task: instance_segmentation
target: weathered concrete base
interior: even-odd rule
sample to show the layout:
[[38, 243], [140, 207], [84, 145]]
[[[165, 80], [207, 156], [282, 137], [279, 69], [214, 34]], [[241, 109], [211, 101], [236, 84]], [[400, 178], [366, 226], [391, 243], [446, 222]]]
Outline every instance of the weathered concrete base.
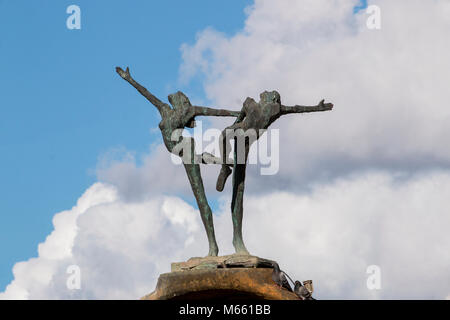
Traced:
[[220, 256], [194, 257], [185, 262], [172, 263], [171, 268], [171, 272], [181, 271], [198, 270], [209, 269], [232, 268], [272, 268], [274, 261], [257, 257], [257, 256], [237, 254], [231, 254], [233, 255]]
[[201, 300], [218, 301], [251, 299], [274, 300], [300, 300], [294, 293], [279, 287], [272, 281], [272, 261], [253, 256], [232, 255], [228, 256], [197, 258], [191, 258], [186, 262], [172, 263], [172, 272], [160, 275], [155, 291], [141, 299], [145, 300]]

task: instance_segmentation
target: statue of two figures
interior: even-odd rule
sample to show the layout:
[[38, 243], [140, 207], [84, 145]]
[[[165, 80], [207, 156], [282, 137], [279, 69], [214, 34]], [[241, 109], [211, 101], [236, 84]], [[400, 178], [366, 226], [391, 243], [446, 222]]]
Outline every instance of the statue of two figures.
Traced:
[[[237, 254], [249, 254], [244, 243], [242, 234], [243, 202], [246, 169], [249, 152], [251, 146], [271, 124], [281, 116], [292, 113], [300, 113], [326, 111], [333, 109], [333, 104], [322, 101], [317, 106], [286, 106], [281, 104], [279, 92], [275, 91], [261, 93], [259, 103], [250, 97], [246, 99], [240, 112], [192, 105], [186, 95], [179, 91], [168, 96], [171, 106], [161, 101], [131, 77], [128, 67], [125, 71], [117, 66], [115, 71], [125, 80], [135, 88], [158, 109], [162, 119], [159, 125], [165, 145], [169, 152], [181, 157], [186, 172], [200, 212], [202, 221], [206, 230], [209, 246], [208, 256], [217, 256], [218, 252], [213, 223], [213, 215], [206, 196], [200, 170], [200, 164], [221, 164], [221, 169], [217, 180], [216, 189], [221, 192], [229, 175], [233, 172], [232, 185], [232, 200], [231, 207], [233, 227], [233, 245]], [[220, 158], [208, 153], [196, 154], [193, 138], [182, 136], [181, 133], [184, 128], [194, 128], [196, 116], [217, 116], [236, 117], [235, 123], [224, 129], [220, 137]], [[231, 144], [230, 140], [234, 140], [233, 159], [228, 158], [231, 151]]]

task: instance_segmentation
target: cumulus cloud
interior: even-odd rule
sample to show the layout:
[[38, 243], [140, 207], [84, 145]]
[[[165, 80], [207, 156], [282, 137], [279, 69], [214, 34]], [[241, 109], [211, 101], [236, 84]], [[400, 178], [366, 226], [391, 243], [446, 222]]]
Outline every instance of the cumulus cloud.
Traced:
[[[1, 299], [112, 299], [116, 298], [135, 299], [153, 290], [159, 273], [170, 271], [170, 262], [184, 259], [200, 252], [207, 252], [207, 245], [196, 237], [204, 235], [199, 232], [199, 216], [193, 208], [178, 198], [158, 196], [148, 200], [137, 202], [125, 202], [114, 186], [101, 183], [96, 183], [81, 196], [76, 206], [69, 210], [55, 214], [53, 221], [54, 230], [39, 247], [38, 257], [16, 264], [13, 269], [14, 279], [0, 295]], [[66, 269], [72, 265], [77, 265], [81, 272], [81, 290], [69, 290], [66, 283], [70, 275]]]
[[[277, 260], [290, 275], [298, 279], [314, 279], [317, 298], [369, 299], [374, 298], [431, 298], [444, 299], [450, 292], [449, 254], [450, 238], [448, 231], [450, 218], [447, 214], [448, 195], [450, 191], [450, 174], [441, 172], [410, 178], [399, 176], [394, 178], [389, 173], [376, 172], [336, 180], [326, 185], [318, 184], [307, 194], [277, 192], [265, 197], [253, 196], [246, 199], [244, 230], [247, 246], [253, 254]], [[39, 256], [14, 265], [14, 280], [0, 296], [3, 299], [21, 298], [36, 299], [135, 299], [153, 291], [159, 274], [170, 271], [170, 262], [183, 261], [192, 256], [201, 256], [207, 252], [207, 243], [198, 211], [180, 199], [173, 197], [156, 197], [150, 200], [135, 202], [123, 201], [114, 186], [98, 183], [87, 190], [73, 209], [54, 215], [54, 230], [39, 247]], [[223, 202], [220, 214], [215, 217], [216, 232], [222, 255], [232, 253], [232, 227], [227, 202]], [[367, 290], [368, 265], [378, 265], [381, 270], [381, 290]], [[81, 272], [81, 290], [71, 290], [66, 287], [69, 265], [79, 265]]]
[[[336, 180], [333, 184], [316, 185], [310, 194], [276, 193], [266, 197], [251, 197], [247, 200], [246, 223], [249, 247], [262, 256], [270, 255], [285, 264], [285, 269], [297, 278], [309, 278], [315, 281], [319, 298], [384, 299], [444, 299], [450, 290], [450, 278], [449, 274], [450, 256], [447, 252], [450, 245], [450, 238], [447, 231], [450, 224], [447, 195], [450, 190], [450, 173], [439, 172], [408, 178], [401, 175], [393, 176], [389, 173], [374, 172]], [[366, 268], [371, 265], [379, 266], [381, 271], [381, 290], [368, 290], [366, 283], [368, 276]]]
[[389, 170], [402, 169], [411, 172], [435, 167], [448, 168], [450, 163], [450, 152], [446, 142], [450, 139], [450, 110], [447, 106], [449, 95], [445, 87], [450, 81], [450, 60], [445, 57], [450, 48], [448, 37], [450, 5], [449, 1], [368, 1], [381, 9], [381, 30], [369, 30], [366, 26], [367, 15], [364, 10], [354, 15], [352, 9], [359, 1], [295, 0], [272, 1], [256, 0], [251, 8], [243, 30], [230, 38], [210, 28], [199, 33], [195, 44], [182, 46], [184, 62], [180, 70], [182, 79], [187, 80], [198, 72], [205, 76], [204, 87], [213, 104], [234, 106], [238, 110], [247, 95], [257, 99], [262, 91], [275, 89], [280, 92], [283, 103], [289, 105], [299, 104], [312, 105], [324, 97], [336, 105], [332, 112], [286, 116], [275, 123], [273, 128], [280, 128], [280, 173], [272, 179], [254, 174], [250, 179], [264, 179], [265, 183], [248, 183], [256, 187], [269, 183], [274, 188], [294, 188], [321, 178], [326, 179], [353, 171], [376, 167]]

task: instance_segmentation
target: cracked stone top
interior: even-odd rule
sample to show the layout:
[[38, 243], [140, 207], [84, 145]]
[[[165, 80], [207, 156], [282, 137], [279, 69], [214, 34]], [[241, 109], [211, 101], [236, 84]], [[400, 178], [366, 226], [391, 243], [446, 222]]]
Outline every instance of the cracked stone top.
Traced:
[[237, 254], [231, 254], [233, 255], [218, 256], [196, 257], [191, 258], [185, 262], [177, 262], [171, 264], [171, 272], [184, 271], [195, 270], [210, 269], [233, 268], [273, 268], [273, 260], [266, 259], [257, 257], [257, 256]]

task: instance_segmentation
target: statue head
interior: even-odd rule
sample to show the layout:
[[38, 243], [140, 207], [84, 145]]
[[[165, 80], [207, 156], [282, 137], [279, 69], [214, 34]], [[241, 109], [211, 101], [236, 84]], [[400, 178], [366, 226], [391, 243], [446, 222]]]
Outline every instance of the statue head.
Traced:
[[174, 109], [176, 110], [190, 107], [191, 105], [189, 98], [183, 93], [180, 91], [177, 92], [172, 94], [171, 93], [168, 97], [168, 99]]
[[280, 104], [281, 102], [280, 94], [276, 91], [274, 90], [270, 92], [266, 91], [265, 91], [260, 94], [260, 102], [265, 103], [276, 103]]

